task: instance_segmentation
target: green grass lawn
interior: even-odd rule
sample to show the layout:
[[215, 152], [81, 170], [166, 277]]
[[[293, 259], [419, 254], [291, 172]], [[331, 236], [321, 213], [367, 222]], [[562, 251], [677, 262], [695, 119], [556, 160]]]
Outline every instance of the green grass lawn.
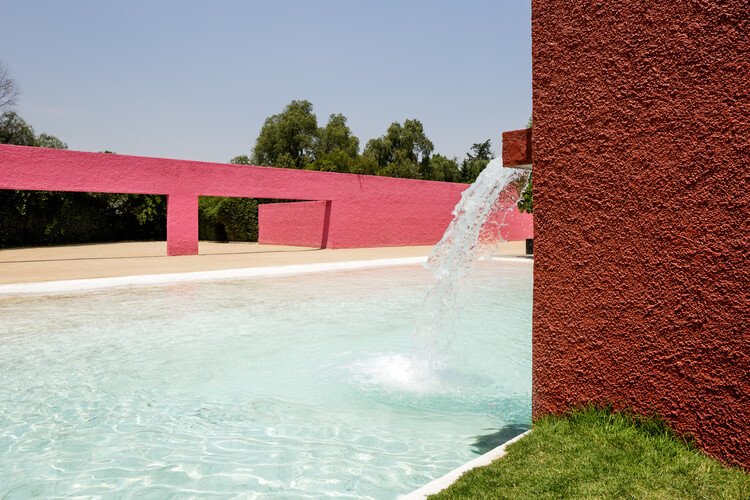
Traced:
[[563, 417], [546, 417], [535, 422], [532, 434], [509, 446], [507, 455], [487, 466], [471, 470], [462, 476], [456, 484], [429, 499], [471, 498], [514, 499], [595, 499], [610, 498], [661, 499], [750, 499], [750, 474], [724, 466], [675, 436], [658, 420], [641, 418], [594, 409], [588, 409]]

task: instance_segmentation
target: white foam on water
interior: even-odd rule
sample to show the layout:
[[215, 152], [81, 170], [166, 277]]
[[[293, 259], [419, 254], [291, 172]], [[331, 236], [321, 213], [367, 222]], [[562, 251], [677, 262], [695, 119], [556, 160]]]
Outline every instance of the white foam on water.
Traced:
[[412, 356], [401, 354], [381, 354], [367, 360], [355, 362], [352, 366], [352, 373], [361, 383], [375, 385], [384, 390], [424, 394], [445, 392], [448, 388], [441, 378], [439, 373], [428, 365]]
[[364, 377], [364, 382], [377, 384], [388, 390], [398, 390], [406, 392], [447, 392], [451, 387], [438, 377], [447, 367], [446, 361], [455, 337], [454, 326], [458, 315], [463, 306], [461, 292], [464, 279], [471, 269], [474, 262], [486, 256], [484, 251], [499, 240], [481, 242], [483, 230], [491, 218], [500, 230], [505, 223], [505, 218], [515, 207], [523, 189], [514, 189], [513, 185], [523, 181], [529, 174], [524, 170], [503, 167], [502, 160], [498, 158], [490, 162], [471, 186], [464, 191], [453, 212], [454, 217], [441, 239], [436, 245], [423, 265], [432, 272], [436, 279], [434, 285], [428, 290], [418, 311], [413, 334], [414, 353], [383, 355], [358, 363], [354, 372]]

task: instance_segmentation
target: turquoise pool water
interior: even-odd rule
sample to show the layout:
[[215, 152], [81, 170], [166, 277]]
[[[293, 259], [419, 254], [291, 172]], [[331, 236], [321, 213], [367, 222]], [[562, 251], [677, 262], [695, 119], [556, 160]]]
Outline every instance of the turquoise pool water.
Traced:
[[481, 262], [469, 277], [454, 340], [440, 370], [423, 369], [415, 362], [411, 337], [416, 312], [433, 277], [418, 266], [100, 291], [75, 294], [0, 298], [0, 497], [99, 495], [165, 498], [169, 496], [328, 496], [389, 498], [415, 489], [525, 429], [530, 421], [532, 265], [527, 262]]

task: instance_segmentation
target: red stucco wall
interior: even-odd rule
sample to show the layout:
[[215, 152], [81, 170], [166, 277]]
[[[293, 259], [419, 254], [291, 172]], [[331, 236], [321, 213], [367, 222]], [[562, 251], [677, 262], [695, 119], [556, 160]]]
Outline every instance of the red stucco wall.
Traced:
[[593, 2], [581, 0], [533, 0], [533, 137], [535, 229], [535, 266], [533, 342], [533, 403], [535, 416], [588, 402], [613, 403], [645, 413], [657, 411], [680, 433], [691, 434], [706, 452], [729, 463], [750, 466], [750, 18], [747, 1]]

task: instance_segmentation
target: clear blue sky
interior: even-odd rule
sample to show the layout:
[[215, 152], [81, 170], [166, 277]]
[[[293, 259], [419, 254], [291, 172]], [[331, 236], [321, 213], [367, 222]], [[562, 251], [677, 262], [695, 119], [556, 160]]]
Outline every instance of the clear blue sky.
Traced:
[[237, 154], [249, 153], [266, 116], [280, 112], [291, 99], [310, 99], [321, 125], [331, 113], [343, 113], [363, 146], [369, 138], [382, 135], [390, 122], [412, 117], [421, 120], [438, 153], [462, 157], [472, 143], [492, 138], [497, 153], [500, 131], [524, 127], [531, 113], [531, 63], [530, 0], [333, 0], [195, 1], [178, 0], [78, 1], [3, 0], [0, 55], [23, 90], [17, 110], [39, 132], [49, 132], [67, 142], [71, 149], [227, 162]]

